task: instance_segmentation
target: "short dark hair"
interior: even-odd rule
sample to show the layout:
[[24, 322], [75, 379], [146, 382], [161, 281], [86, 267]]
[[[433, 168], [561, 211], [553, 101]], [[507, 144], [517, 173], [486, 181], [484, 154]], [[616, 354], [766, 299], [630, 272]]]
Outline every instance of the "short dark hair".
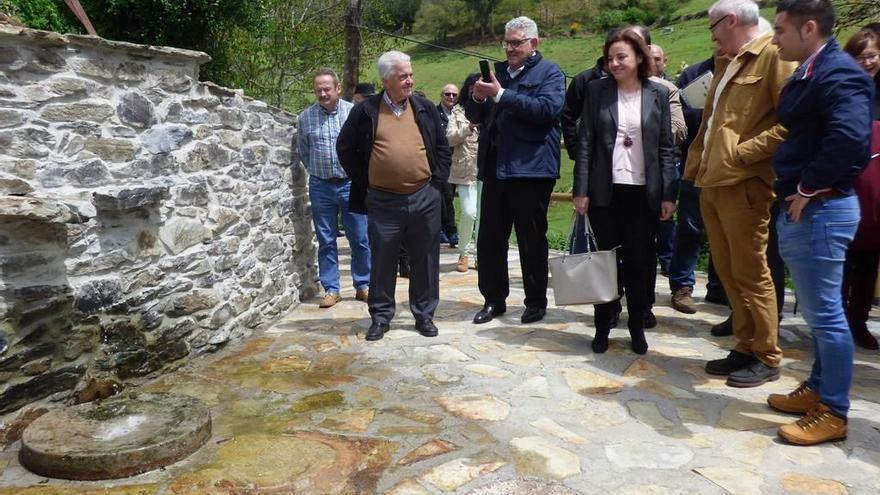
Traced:
[[783, 12], [796, 19], [796, 24], [799, 29], [807, 21], [812, 20], [816, 22], [820, 34], [826, 37], [831, 35], [836, 19], [834, 8], [830, 0], [781, 0], [777, 3], [776, 14], [783, 13]]
[[603, 49], [603, 55], [606, 65], [609, 61], [609, 50], [611, 45], [617, 42], [624, 42], [631, 46], [637, 56], [641, 56], [642, 60], [638, 66], [638, 78], [643, 81], [647, 80], [654, 72], [654, 64], [647, 44], [645, 40], [633, 32], [633, 26], [626, 26], [613, 31], [607, 37]]
[[316, 71], [313, 75], [313, 81], [319, 77], [324, 76], [331, 76], [333, 80], [335, 85], [339, 85], [339, 79], [337, 73], [333, 70], [329, 68], [321, 68]]
[[355, 87], [354, 94], [359, 94], [365, 96], [369, 96], [375, 94], [375, 86], [371, 83], [358, 83]]

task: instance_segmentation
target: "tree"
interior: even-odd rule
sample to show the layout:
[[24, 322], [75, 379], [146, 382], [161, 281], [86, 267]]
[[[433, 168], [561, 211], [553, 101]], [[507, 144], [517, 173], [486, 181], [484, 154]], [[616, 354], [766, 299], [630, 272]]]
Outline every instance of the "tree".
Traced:
[[419, 10], [422, 5], [422, 0], [382, 0], [384, 10], [389, 16], [393, 29], [400, 30], [404, 33], [409, 34], [412, 30]]
[[487, 32], [491, 32], [491, 24], [492, 14], [501, 0], [464, 0], [468, 8], [473, 12], [476, 17], [478, 33], [480, 38], [485, 38]]
[[849, 27], [860, 27], [871, 22], [880, 22], [880, 0], [836, 0], [835, 5], [837, 10], [838, 18], [837, 28], [838, 32], [843, 29]]
[[66, 33], [81, 33], [83, 30], [82, 26], [62, 0], [0, 0], [0, 12], [5, 13], [16, 19], [26, 26], [31, 28]]

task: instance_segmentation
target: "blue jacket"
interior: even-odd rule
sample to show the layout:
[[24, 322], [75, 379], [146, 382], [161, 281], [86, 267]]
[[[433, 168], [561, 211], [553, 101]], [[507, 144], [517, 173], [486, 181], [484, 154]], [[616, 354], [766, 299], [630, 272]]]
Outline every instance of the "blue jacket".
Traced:
[[835, 39], [831, 38], [811, 64], [799, 67], [783, 89], [778, 108], [779, 122], [789, 130], [788, 138], [780, 144], [774, 157], [774, 167], [777, 177], [775, 189], [781, 199], [797, 192], [798, 183], [805, 191], [831, 188], [845, 195], [853, 195], [853, 181], [869, 162], [874, 85], [867, 73], [847, 54], [841, 51]]
[[481, 125], [478, 155], [479, 178], [483, 179], [487, 164], [494, 160], [496, 167], [496, 177], [501, 180], [523, 178], [559, 178], [561, 149], [560, 144], [561, 130], [560, 119], [565, 97], [565, 77], [558, 65], [542, 58], [540, 52], [528, 58], [522, 72], [513, 80], [507, 72], [508, 62], [495, 63], [495, 76], [505, 90], [497, 104], [490, 98], [480, 104], [469, 97], [465, 104], [466, 116], [470, 122]]

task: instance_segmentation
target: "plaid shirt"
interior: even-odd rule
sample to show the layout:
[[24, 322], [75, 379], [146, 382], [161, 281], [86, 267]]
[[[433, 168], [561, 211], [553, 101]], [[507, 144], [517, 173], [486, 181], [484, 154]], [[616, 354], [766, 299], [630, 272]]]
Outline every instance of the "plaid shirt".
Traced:
[[342, 126], [346, 120], [353, 105], [349, 102], [339, 99], [335, 112], [329, 112], [316, 103], [303, 110], [298, 117], [298, 130], [297, 146], [301, 159], [310, 175], [323, 179], [340, 178], [347, 178], [346, 174], [339, 162], [336, 150], [336, 141]]

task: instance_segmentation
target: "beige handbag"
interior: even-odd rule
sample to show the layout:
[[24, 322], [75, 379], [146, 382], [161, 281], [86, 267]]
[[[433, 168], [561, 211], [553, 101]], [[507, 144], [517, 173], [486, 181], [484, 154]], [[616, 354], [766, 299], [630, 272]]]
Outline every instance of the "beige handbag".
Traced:
[[[616, 252], [617, 247], [606, 251], [592, 250], [593, 245], [598, 246], [589, 219], [585, 217], [584, 234], [587, 238], [587, 252], [578, 254], [567, 254], [549, 259], [549, 267], [556, 306], [567, 305], [598, 304], [610, 302], [619, 298], [617, 257]], [[573, 217], [571, 232], [575, 229], [576, 217]]]

